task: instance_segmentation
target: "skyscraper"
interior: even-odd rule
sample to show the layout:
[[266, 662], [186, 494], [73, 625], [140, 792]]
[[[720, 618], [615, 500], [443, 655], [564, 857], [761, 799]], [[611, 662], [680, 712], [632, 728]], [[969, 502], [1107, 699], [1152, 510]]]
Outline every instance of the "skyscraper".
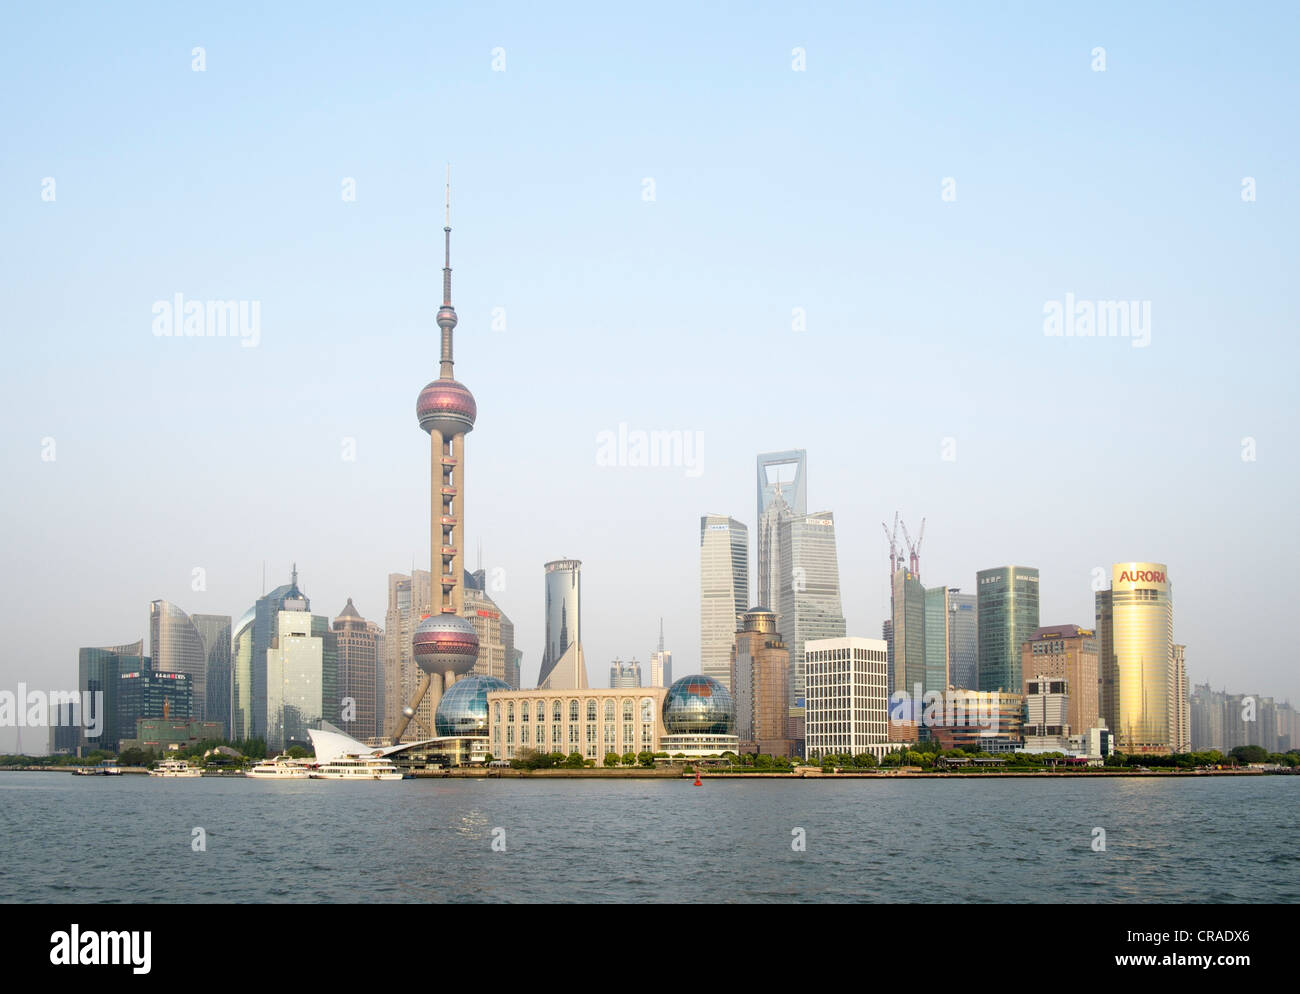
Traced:
[[164, 600], [156, 600], [150, 603], [150, 656], [153, 668], [161, 672], [182, 673], [188, 675], [194, 711], [193, 718], [206, 721], [207, 669], [207, 652], [198, 630], [189, 615], [178, 607]]
[[[403, 704], [413, 698], [422, 679], [422, 674], [414, 658], [412, 639], [419, 622], [433, 612], [432, 574], [428, 571], [416, 569], [410, 575], [397, 573], [388, 575], [388, 599], [384, 627], [383, 688], [384, 708], [379, 735], [384, 736], [401, 721]], [[408, 727], [407, 736], [416, 740], [433, 736], [435, 710], [427, 696], [421, 703], [413, 720], [414, 732]]]
[[640, 664], [635, 659], [629, 662], [624, 662], [617, 658], [611, 663], [609, 688], [638, 688], [642, 685]]
[[1113, 726], [1119, 752], [1167, 754], [1180, 745], [1182, 719], [1179, 714], [1180, 677], [1173, 639], [1172, 589], [1165, 564], [1142, 562], [1114, 563], [1110, 590], [1097, 592], [1097, 613], [1101, 627], [1099, 640], [1106, 655], [1100, 661], [1105, 688], [1105, 673], [1111, 673], [1111, 706], [1116, 713], [1117, 724]]
[[748, 594], [748, 533], [745, 524], [727, 516], [710, 514], [701, 517], [700, 527], [701, 599], [701, 674], [713, 678], [728, 687], [730, 679], [730, 659], [735, 633], [741, 627]]
[[397, 743], [425, 697], [433, 689], [432, 707], [455, 678], [471, 671], [478, 659], [479, 640], [472, 624], [462, 616], [464, 604], [464, 511], [465, 435], [473, 429], [478, 411], [470, 390], [453, 378], [453, 331], [458, 322], [451, 300], [449, 177], [448, 170], [443, 281], [443, 302], [436, 319], [441, 331], [440, 377], [424, 387], [417, 400], [418, 425], [430, 435], [433, 488], [431, 503], [431, 563], [439, 589], [437, 611], [419, 623], [413, 636], [413, 654], [424, 675], [409, 705], [404, 708], [392, 735]]
[[811, 759], [833, 754], [857, 755], [866, 752], [880, 758], [890, 749], [886, 646], [882, 640], [847, 637], [810, 641], [806, 644], [807, 662], [806, 755]]
[[310, 748], [308, 728], [319, 728], [326, 707], [324, 637], [313, 634], [313, 618], [307, 610], [285, 609], [275, 614], [272, 640], [267, 652], [267, 727], [265, 738], [269, 753], [282, 752], [295, 745]]
[[806, 453], [803, 449], [783, 452], [759, 454], [757, 458], [757, 502], [755, 556], [755, 604], [777, 609], [782, 581], [779, 525], [783, 517], [805, 515], [807, 511], [806, 472]]
[[381, 682], [381, 661], [383, 657], [383, 630], [376, 624], [363, 618], [349, 596], [344, 608], [332, 623], [338, 651], [338, 694], [341, 705], [337, 725], [354, 738], [365, 741], [380, 735], [378, 704]]
[[514, 625], [487, 591], [487, 572], [481, 568], [465, 576], [463, 616], [473, 625], [479, 640], [479, 655], [471, 674], [495, 678], [509, 685], [513, 666], [514, 640]]
[[949, 678], [952, 685], [957, 688], [974, 690], [978, 688], [978, 627], [977, 596], [972, 594], [962, 594], [959, 588], [949, 588], [949, 641], [950, 651]]
[[[85, 731], [81, 744], [86, 749], [116, 750], [120, 738], [134, 733], [134, 729], [122, 730], [118, 728], [118, 691], [121, 673], [133, 671], [149, 671], [150, 660], [142, 655], [143, 641], [111, 647], [86, 647], [78, 650], [78, 686], [83, 702], [88, 702], [88, 707], [83, 707], [82, 722]], [[94, 727], [99, 733], [92, 738], [88, 733]]]
[[919, 685], [924, 689], [926, 678], [926, 640], [925, 636], [926, 606], [925, 591], [917, 575], [906, 567], [900, 567], [893, 575], [891, 600], [893, 615], [891, 630], [892, 646], [892, 671], [889, 675], [890, 694], [902, 692], [907, 694], [909, 700], [915, 696], [915, 688]]
[[804, 707], [804, 645], [807, 640], [845, 637], [846, 625], [841, 603], [833, 512], [824, 511], [811, 514], [783, 517], [778, 527], [780, 551], [780, 586], [776, 610], [778, 627], [790, 646], [791, 658], [790, 704], [794, 710]]
[[[1185, 660], [1186, 646], [1182, 644], [1173, 644], [1175, 691], [1175, 704], [1171, 729], [1173, 735], [1172, 746], [1174, 752], [1191, 752], [1190, 713], [1190, 688], [1186, 670]], [[1269, 751], [1278, 751], [1276, 742]]]
[[650, 678], [648, 686], [655, 687], [667, 687], [672, 685], [672, 652], [665, 649], [665, 643], [663, 629], [663, 621], [661, 617], [661, 629], [657, 648], [650, 656]]
[[267, 713], [267, 652], [277, 631], [277, 615], [284, 610], [310, 612], [310, 601], [298, 587], [298, 573], [294, 563], [289, 583], [277, 587], [257, 600], [233, 627], [231, 661], [232, 675], [231, 735], [233, 739], [265, 738], [268, 732]]
[[542, 689], [576, 689], [589, 687], [581, 638], [581, 562], [572, 558], [545, 563], [545, 642], [537, 688]]
[[1036, 568], [1008, 566], [978, 571], [977, 576], [977, 601], [979, 649], [977, 662], [979, 691], [1003, 690], [1016, 694], [1022, 694], [1021, 646], [1039, 626], [1039, 574]]
[[925, 669], [924, 692], [934, 692], [945, 694], [951, 682], [949, 665], [951, 654], [949, 623], [950, 617], [949, 591], [947, 587], [926, 588], [924, 592], [925, 616], [924, 634], [925, 644]]
[[200, 637], [206, 661], [206, 679], [205, 700], [203, 706], [206, 721], [221, 722], [229, 736], [232, 691], [231, 680], [232, 617], [227, 615], [192, 614], [191, 619]]
[[1037, 628], [1026, 640], [1022, 647], [1021, 672], [1027, 694], [1029, 682], [1039, 676], [1064, 679], [1068, 690], [1068, 705], [1066, 722], [1073, 734], [1081, 734], [1096, 726], [1100, 717], [1099, 696], [1099, 664], [1095, 631], [1075, 625], [1057, 625]]
[[731, 659], [732, 698], [735, 709], [735, 733], [739, 738], [741, 751], [788, 757], [794, 755], [794, 743], [789, 731], [790, 650], [776, 629], [776, 613], [762, 609], [756, 609], [745, 613], [741, 630], [736, 633]]

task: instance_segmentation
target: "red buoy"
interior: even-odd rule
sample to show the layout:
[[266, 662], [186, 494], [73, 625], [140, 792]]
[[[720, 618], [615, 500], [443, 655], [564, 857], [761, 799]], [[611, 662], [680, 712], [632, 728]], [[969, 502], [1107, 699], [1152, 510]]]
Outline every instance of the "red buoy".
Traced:
[[698, 769], [697, 769], [696, 773], [696, 777], [693, 786], [702, 786], [702, 783]]

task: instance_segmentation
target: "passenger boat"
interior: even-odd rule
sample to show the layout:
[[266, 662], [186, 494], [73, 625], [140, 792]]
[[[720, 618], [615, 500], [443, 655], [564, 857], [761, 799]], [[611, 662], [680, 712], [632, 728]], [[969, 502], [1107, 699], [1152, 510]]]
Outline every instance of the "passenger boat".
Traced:
[[120, 776], [124, 773], [115, 760], [106, 759], [101, 761], [97, 766], [89, 767], [81, 767], [74, 770], [74, 775], [87, 776]]
[[179, 777], [188, 778], [199, 777], [203, 774], [199, 767], [191, 767], [186, 760], [166, 760], [157, 764], [154, 769], [149, 771], [151, 776], [164, 777]]
[[311, 772], [311, 778], [338, 780], [400, 780], [404, 778], [403, 773], [389, 760], [381, 756], [344, 755], [322, 763]]
[[308, 779], [311, 774], [311, 766], [307, 761], [294, 759], [283, 754], [272, 759], [261, 760], [245, 772], [245, 776], [258, 779]]

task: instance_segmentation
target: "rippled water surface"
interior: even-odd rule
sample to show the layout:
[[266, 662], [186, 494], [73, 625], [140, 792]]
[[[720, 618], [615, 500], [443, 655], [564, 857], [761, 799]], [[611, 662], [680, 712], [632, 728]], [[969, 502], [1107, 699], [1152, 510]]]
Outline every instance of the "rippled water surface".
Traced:
[[[1182, 779], [743, 781], [691, 781], [427, 780], [383, 783], [261, 782], [244, 779], [83, 778], [61, 773], [0, 773], [0, 900], [75, 902], [615, 901], [620, 902], [816, 901], [927, 902], [1029, 901], [1300, 902], [1300, 859], [1296, 845], [1300, 777]], [[1094, 826], [1106, 830], [1106, 852], [1092, 851]], [[206, 852], [192, 851], [193, 828], [206, 831]], [[804, 829], [806, 852], [791, 849], [795, 828]], [[505, 852], [493, 851], [494, 829], [504, 829]]]

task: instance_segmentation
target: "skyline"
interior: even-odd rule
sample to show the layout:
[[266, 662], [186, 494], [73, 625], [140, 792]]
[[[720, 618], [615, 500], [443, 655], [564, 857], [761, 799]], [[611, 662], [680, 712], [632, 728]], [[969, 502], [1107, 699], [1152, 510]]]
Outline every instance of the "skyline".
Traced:
[[[1300, 551], [1287, 506], [1298, 491], [1293, 385], [1297, 307], [1285, 290], [1293, 263], [1295, 135], [1282, 130], [1298, 84], [1284, 72], [1297, 12], [1268, 4], [1251, 24], [1223, 22], [1208, 50], [1194, 22], [1167, 24], [1157, 12], [1029, 13], [1010, 29], [954, 8], [938, 28], [902, 14], [798, 16], [769, 10], [744, 23], [705, 11], [697, 34], [601, 12], [580, 51], [559, 43], [576, 16], [522, 12], [506, 30], [488, 12], [422, 13], [367, 37], [370, 15], [352, 11], [304, 28], [277, 10], [256, 35], [232, 32], [223, 12], [194, 23], [176, 12], [20, 11], [0, 77], [17, 99], [5, 112], [12, 152], [0, 165], [8, 237], [0, 243], [14, 335], [2, 382], [6, 393], [3, 596], [25, 619], [0, 670], [0, 687], [69, 682], [79, 649], [147, 637], [148, 603], [162, 598], [189, 613], [239, 615], [296, 562], [314, 604], [333, 619], [351, 596], [363, 617], [383, 622], [387, 574], [427, 566], [429, 481], [409, 394], [434, 363], [443, 162], [456, 166], [458, 347], [482, 409], [467, 484], [474, 495], [466, 542], [506, 584], [492, 595], [514, 622], [527, 686], [542, 660], [544, 563], [567, 556], [584, 562], [583, 642], [589, 669], [652, 651], [662, 615], [676, 673], [699, 673], [698, 518], [732, 516], [756, 533], [750, 475], [758, 453], [806, 449], [816, 506], [834, 512], [847, 635], [876, 639], [889, 612], [888, 547], [878, 525], [894, 510], [928, 522], [921, 582], [974, 592], [976, 571], [1018, 562], [1041, 572], [1041, 624], [1094, 626], [1092, 571], [1125, 561], [1167, 562], [1190, 683], [1300, 700], [1281, 625], [1288, 600], [1280, 583]], [[261, 301], [260, 344], [153, 336], [153, 306], [176, 295]], [[1151, 301], [1151, 344], [1044, 336], [1044, 306], [1066, 298]], [[702, 437], [698, 468], [600, 464], [600, 437], [621, 427]], [[441, 38], [445, 64], [432, 74], [422, 57]], [[1108, 47], [1106, 72], [1088, 69], [1093, 46]], [[192, 46], [206, 46], [207, 70], [190, 71]], [[790, 71], [793, 47], [807, 47], [807, 71]], [[1241, 201], [1246, 176], [1258, 178], [1259, 200]], [[41, 201], [41, 178], [54, 176], [58, 199]], [[357, 200], [340, 200], [343, 178], [356, 177]], [[957, 201], [941, 200], [943, 178], [956, 177]], [[1258, 461], [1241, 460], [1244, 438], [1258, 441]], [[506, 47], [506, 71], [490, 68], [495, 45]], [[158, 164], [185, 162], [184, 183]]]

